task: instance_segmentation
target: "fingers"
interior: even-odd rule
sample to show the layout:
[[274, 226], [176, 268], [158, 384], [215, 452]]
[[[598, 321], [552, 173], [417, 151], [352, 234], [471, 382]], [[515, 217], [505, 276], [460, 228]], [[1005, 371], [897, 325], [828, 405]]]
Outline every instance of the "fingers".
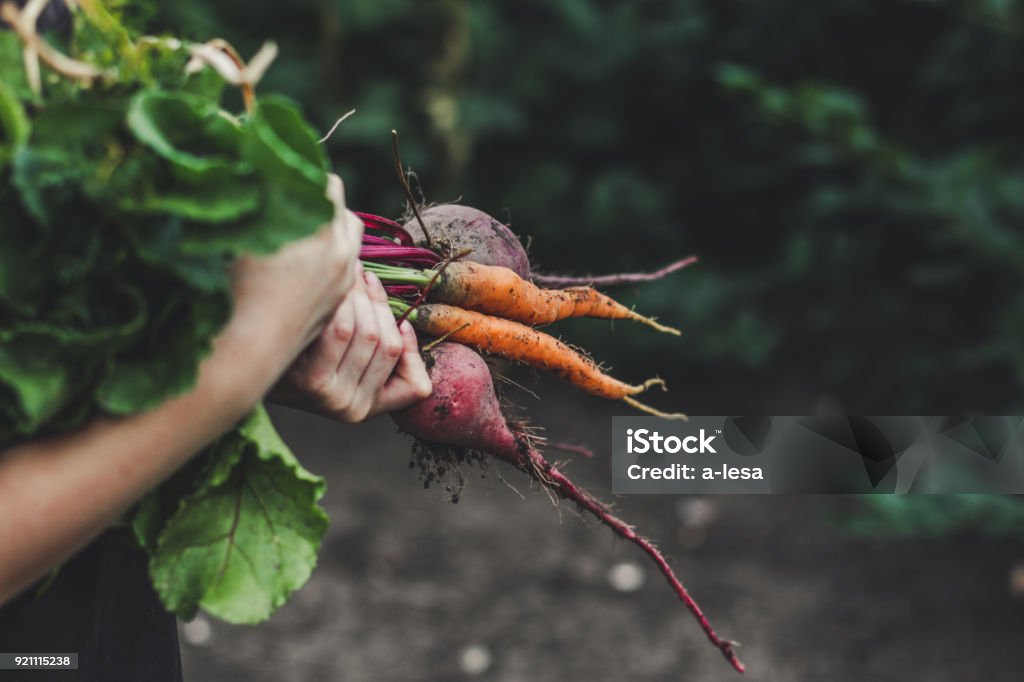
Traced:
[[420, 355], [412, 325], [406, 320], [400, 328], [396, 325], [383, 285], [376, 276], [358, 269], [360, 275], [342, 302], [334, 311], [325, 329], [305, 351], [276, 390], [277, 396], [288, 404], [317, 412], [347, 423], [359, 422], [374, 414], [398, 409], [429, 396], [432, 389], [430, 379]]
[[342, 359], [337, 368], [337, 384], [347, 392], [349, 408], [361, 409], [360, 401], [363, 397], [360, 392], [361, 381], [375, 354], [381, 337], [380, 324], [362, 280], [350, 292], [345, 301], [351, 304], [354, 320], [354, 334]]
[[411, 323], [404, 319], [399, 328], [403, 341], [404, 346], [402, 356], [396, 369], [396, 375], [405, 380], [410, 389], [410, 402], [425, 399], [431, 395], [433, 389], [431, 380], [419, 350], [416, 335]]
[[338, 288], [340, 295], [344, 295], [362, 275], [352, 266], [357, 262], [357, 257], [361, 244], [364, 224], [353, 212], [347, 209], [343, 181], [335, 174], [328, 174], [327, 195], [334, 205], [335, 211], [329, 231], [333, 244], [333, 249], [326, 252], [333, 257], [338, 278]]
[[344, 187], [344, 183], [337, 174], [328, 174], [327, 195], [334, 205], [335, 213], [332, 224], [341, 240], [345, 243], [351, 245], [360, 243], [364, 227], [363, 222], [347, 207]]
[[388, 379], [402, 355], [404, 347], [403, 339], [395, 323], [393, 315], [388, 304], [387, 295], [379, 279], [371, 273], [367, 273], [365, 278], [368, 297], [376, 320], [379, 337], [375, 351], [360, 379], [356, 392], [355, 402], [361, 406], [366, 405], [366, 413], [361, 416], [366, 417], [376, 401], [377, 395]]
[[404, 345], [398, 364], [402, 370], [401, 374], [413, 385], [417, 398], [421, 399], [428, 398], [434, 389], [427, 371], [427, 366], [423, 364], [423, 357], [420, 353], [420, 345], [416, 339], [416, 332], [408, 319], [403, 319], [398, 330], [401, 334], [401, 339]]
[[378, 394], [376, 403], [372, 411], [372, 415], [398, 410], [429, 397], [432, 392], [432, 384], [418, 348], [415, 332], [408, 321], [403, 321], [399, 328], [403, 341], [403, 350], [402, 355], [391, 377]]
[[361, 244], [363, 234], [365, 226], [362, 220], [356, 214], [349, 210], [345, 209], [341, 223], [341, 227], [347, 240], [357, 246]]
[[315, 394], [328, 395], [334, 390], [338, 379], [338, 369], [353, 338], [355, 329], [355, 315], [348, 296], [336, 309], [334, 316], [315, 342], [303, 353], [302, 361], [303, 383]]
[[334, 204], [342, 209], [346, 206], [345, 201], [344, 185], [342, 179], [335, 173], [328, 174], [327, 191], [326, 189], [327, 196]]

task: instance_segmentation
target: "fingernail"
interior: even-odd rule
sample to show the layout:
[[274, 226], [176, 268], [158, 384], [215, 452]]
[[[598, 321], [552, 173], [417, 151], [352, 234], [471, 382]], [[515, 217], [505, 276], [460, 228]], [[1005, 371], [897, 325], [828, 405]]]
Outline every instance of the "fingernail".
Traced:
[[373, 288], [382, 288], [383, 286], [381, 282], [377, 276], [372, 272], [365, 272], [365, 278], [367, 285]]

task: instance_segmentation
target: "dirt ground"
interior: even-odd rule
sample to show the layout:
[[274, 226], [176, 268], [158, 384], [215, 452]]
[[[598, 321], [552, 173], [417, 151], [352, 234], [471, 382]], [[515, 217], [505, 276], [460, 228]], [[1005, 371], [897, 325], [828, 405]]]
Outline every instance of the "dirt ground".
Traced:
[[[203, 617], [183, 627], [183, 654], [187, 682], [454, 681], [517, 682], [739, 680], [638, 549], [564, 507], [559, 511], [515, 471], [501, 471], [524, 499], [490, 471], [484, 479], [472, 475], [459, 504], [453, 506], [436, 487], [426, 491], [407, 466], [409, 445], [386, 418], [353, 428], [287, 410], [278, 410], [274, 421], [308, 467], [329, 479], [326, 507], [333, 523], [311, 582], [268, 622], [256, 627], [234, 627]], [[750, 681], [829, 680], [854, 682], [900, 680], [1011, 682], [1024, 679], [1024, 599], [1011, 598], [1008, 575], [1024, 556], [1024, 542], [967, 535], [939, 540], [885, 540], [852, 536], [837, 528], [835, 519], [850, 511], [853, 500], [831, 497], [721, 497], [627, 496], [616, 500], [620, 514], [658, 542], [722, 635], [739, 641]], [[560, 394], [548, 395], [538, 417], [552, 439], [590, 443], [598, 458], [574, 461], [568, 471], [605, 500], [610, 479], [608, 442], [614, 405]]]

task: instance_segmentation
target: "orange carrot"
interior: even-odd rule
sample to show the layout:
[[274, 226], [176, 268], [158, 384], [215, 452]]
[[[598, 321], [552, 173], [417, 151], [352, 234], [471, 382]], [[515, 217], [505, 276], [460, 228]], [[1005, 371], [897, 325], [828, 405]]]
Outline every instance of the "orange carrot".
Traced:
[[509, 268], [487, 265], [466, 261], [451, 262], [430, 293], [435, 300], [472, 310], [532, 325], [544, 324], [571, 317], [591, 317], [607, 319], [626, 319], [635, 321], [678, 336], [680, 331], [663, 325], [628, 308], [590, 287], [574, 287], [566, 289], [543, 289], [520, 277]]
[[419, 331], [437, 337], [443, 337], [483, 351], [521, 362], [549, 372], [596, 396], [612, 399], [619, 399], [643, 411], [663, 417], [686, 419], [685, 415], [663, 413], [640, 403], [631, 397], [657, 385], [664, 387], [664, 382], [659, 378], [650, 379], [641, 384], [631, 385], [604, 374], [595, 363], [556, 338], [517, 322], [498, 318], [444, 304], [424, 304], [412, 310], [408, 318]]

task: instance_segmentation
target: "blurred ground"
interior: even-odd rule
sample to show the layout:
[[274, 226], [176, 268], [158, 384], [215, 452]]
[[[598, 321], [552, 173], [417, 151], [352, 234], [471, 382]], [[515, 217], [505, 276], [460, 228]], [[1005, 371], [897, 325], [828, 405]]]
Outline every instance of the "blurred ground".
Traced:
[[[185, 628], [182, 645], [187, 682], [438, 681], [538, 682], [738, 679], [638, 550], [564, 507], [560, 512], [513, 470], [502, 472], [526, 497], [522, 499], [489, 471], [485, 480], [472, 475], [459, 505], [450, 504], [436, 487], [427, 491], [407, 467], [409, 446], [386, 418], [350, 428], [288, 410], [274, 412], [275, 422], [309, 468], [329, 478], [326, 506], [332, 522], [314, 578], [268, 622], [257, 627], [235, 627], [201, 617]], [[1008, 682], [1021, 679], [1024, 600], [1010, 597], [1010, 573], [1024, 553], [1022, 543], [963, 535], [943, 540], [883, 540], [850, 536], [835, 528], [835, 518], [851, 509], [852, 500], [828, 497], [706, 497], [697, 502], [669, 495], [619, 498], [620, 513], [661, 545], [722, 635], [742, 641], [741, 653], [752, 681], [822, 680], [865, 681], [903, 680]], [[594, 445], [598, 459], [571, 463], [568, 471], [607, 500], [610, 417], [617, 407], [546, 388], [542, 424], [563, 426], [549, 436]], [[706, 541], [684, 522], [708, 523]]]

